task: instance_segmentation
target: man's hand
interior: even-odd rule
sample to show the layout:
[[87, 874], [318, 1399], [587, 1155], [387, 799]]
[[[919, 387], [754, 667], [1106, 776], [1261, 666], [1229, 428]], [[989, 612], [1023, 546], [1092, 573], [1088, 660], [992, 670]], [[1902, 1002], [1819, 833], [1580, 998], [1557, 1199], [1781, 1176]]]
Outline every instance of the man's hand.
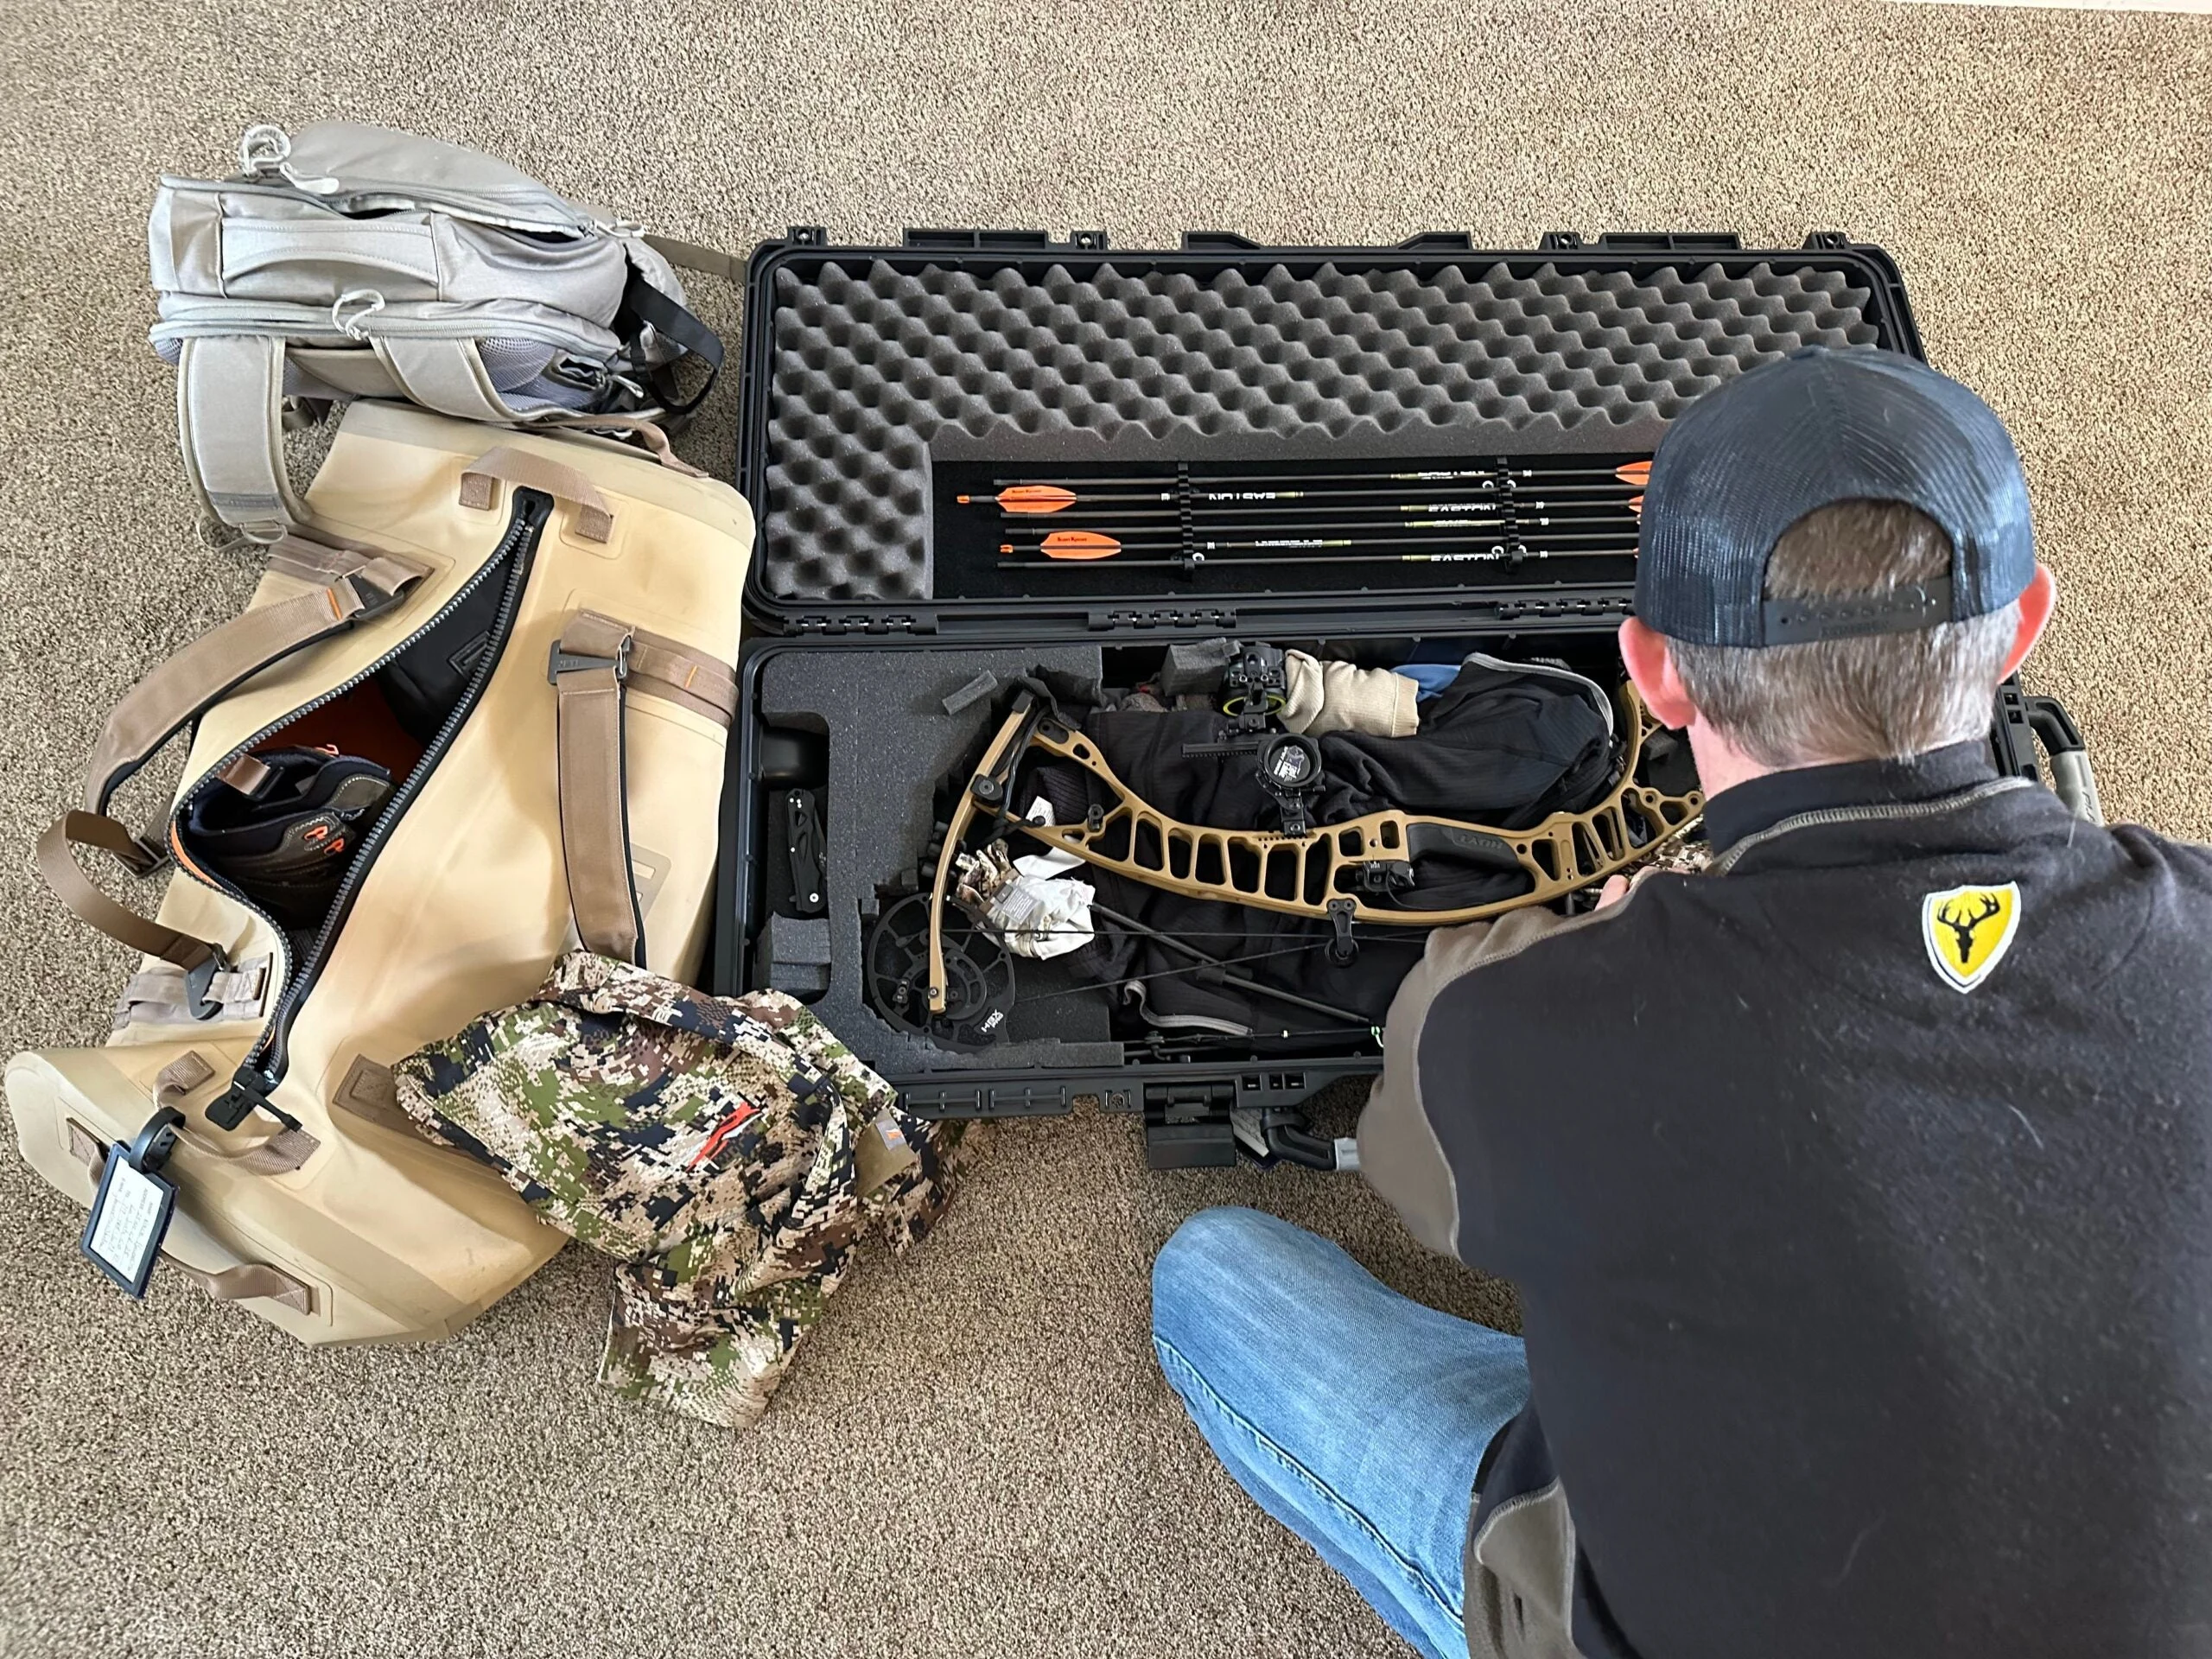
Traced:
[[1625, 898], [1631, 889], [1633, 883], [1626, 874], [1617, 874], [1607, 879], [1600, 889], [1594, 908], [1601, 910]]

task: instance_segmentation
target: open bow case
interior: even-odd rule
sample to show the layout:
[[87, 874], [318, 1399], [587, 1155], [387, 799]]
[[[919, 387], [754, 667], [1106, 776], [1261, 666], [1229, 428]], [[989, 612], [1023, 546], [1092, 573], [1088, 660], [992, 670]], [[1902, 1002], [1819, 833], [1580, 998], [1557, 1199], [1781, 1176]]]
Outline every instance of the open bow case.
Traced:
[[[1193, 232], [1179, 250], [1111, 253], [1100, 232], [912, 232], [902, 247], [833, 247], [807, 227], [760, 250], [749, 270], [738, 478], [760, 523], [728, 789], [715, 989], [780, 988], [801, 998], [924, 1116], [1061, 1113], [1084, 1097], [1142, 1116], [1156, 1165], [1228, 1163], [1244, 1154], [1332, 1161], [1301, 1109], [1317, 1091], [1380, 1066], [1379, 1024], [1430, 931], [1525, 905], [1586, 906], [1606, 877], [1658, 858], [1695, 858], [1701, 800], [1685, 746], [1655, 725], [1626, 683], [1614, 637], [1632, 599], [1641, 484], [1669, 419], [1727, 378], [1807, 344], [1921, 350], [1897, 272], [1883, 252], [1822, 232], [1796, 250], [1745, 251], [1734, 237], [1548, 238], [1533, 252], [1478, 251], [1465, 235], [1427, 235], [1391, 248], [1276, 248]], [[2007, 765], [2034, 768], [2023, 715]]]

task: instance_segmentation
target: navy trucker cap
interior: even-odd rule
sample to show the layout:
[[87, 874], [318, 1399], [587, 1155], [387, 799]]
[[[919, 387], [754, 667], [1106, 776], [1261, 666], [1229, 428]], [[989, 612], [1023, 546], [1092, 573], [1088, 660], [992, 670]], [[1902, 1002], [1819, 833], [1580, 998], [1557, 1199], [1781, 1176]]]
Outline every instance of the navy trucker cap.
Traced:
[[[1694, 645], [1763, 646], [1917, 629], [1993, 612], [2019, 597], [2035, 573], [2026, 483], [2016, 450], [1996, 414], [1968, 389], [1911, 358], [1883, 350], [1809, 346], [1754, 370], [1699, 398], [1667, 431], [1655, 453], [1643, 506], [1635, 604], [1637, 617], [1661, 633]], [[1923, 512], [1946, 531], [1954, 551], [1950, 575], [1878, 594], [1782, 601], [1764, 595], [1768, 560], [1778, 539], [1810, 512], [1856, 499], [1905, 504]]]

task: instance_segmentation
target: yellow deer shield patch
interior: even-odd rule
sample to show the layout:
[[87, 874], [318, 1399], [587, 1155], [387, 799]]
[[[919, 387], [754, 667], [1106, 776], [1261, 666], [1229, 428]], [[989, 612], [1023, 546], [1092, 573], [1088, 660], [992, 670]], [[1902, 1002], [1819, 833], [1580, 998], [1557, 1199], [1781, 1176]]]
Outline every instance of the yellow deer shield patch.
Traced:
[[1961, 993], [1971, 991], [1988, 976], [2005, 954], [2017, 931], [2022, 902], [2016, 882], [1999, 886], [1962, 886], [1925, 895], [1921, 929], [1930, 963], [1945, 982]]

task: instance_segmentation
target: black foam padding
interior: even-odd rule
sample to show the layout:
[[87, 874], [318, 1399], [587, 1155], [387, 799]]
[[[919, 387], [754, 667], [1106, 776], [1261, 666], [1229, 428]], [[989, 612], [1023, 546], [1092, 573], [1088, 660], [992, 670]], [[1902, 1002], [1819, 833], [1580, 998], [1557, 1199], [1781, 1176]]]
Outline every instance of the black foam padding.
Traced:
[[825, 917], [798, 917], [771, 912], [762, 928], [755, 949], [754, 982], [810, 1001], [827, 989], [830, 982], [833, 959], [830, 925]]
[[874, 650], [850, 645], [782, 652], [763, 664], [756, 709], [766, 723], [827, 732], [830, 756], [823, 817], [830, 829], [826, 858], [829, 987], [810, 1007], [851, 1050], [880, 1072], [898, 1076], [933, 1070], [1035, 1066], [1116, 1066], [1125, 1063], [1122, 1046], [1109, 1039], [1106, 995], [1095, 986], [1078, 988], [1068, 970], [1051, 962], [1017, 961], [1020, 997], [1002, 1041], [976, 1053], [949, 1050], [888, 1025], [868, 1005], [861, 988], [862, 914], [874, 912], [879, 888], [913, 883], [932, 830], [938, 785], [949, 772], [973, 764], [1001, 716], [995, 699], [982, 699], [949, 715], [944, 701], [985, 672], [1005, 683], [1041, 666], [1093, 680], [1103, 673], [1102, 653], [1090, 646], [957, 652]]
[[1630, 428], [1647, 447], [1663, 421], [1722, 380], [1803, 345], [1878, 344], [1872, 295], [1836, 270], [1668, 267], [1650, 274], [1448, 268], [1427, 278], [1412, 271], [1224, 272], [1211, 278], [1099, 266], [1079, 278], [1063, 265], [1033, 281], [1011, 266], [982, 275], [933, 265], [907, 275], [880, 261], [857, 271], [830, 261], [810, 280], [778, 272], [761, 579], [775, 598], [899, 601], [934, 597], [931, 584], [928, 469], [931, 453], [1101, 460], [1145, 444], [1155, 454], [1258, 459], [1273, 442], [1289, 458], [1325, 442], [1338, 454], [1449, 453], [1479, 430], [1485, 448], [1512, 434], [1525, 450], [1624, 447]]

